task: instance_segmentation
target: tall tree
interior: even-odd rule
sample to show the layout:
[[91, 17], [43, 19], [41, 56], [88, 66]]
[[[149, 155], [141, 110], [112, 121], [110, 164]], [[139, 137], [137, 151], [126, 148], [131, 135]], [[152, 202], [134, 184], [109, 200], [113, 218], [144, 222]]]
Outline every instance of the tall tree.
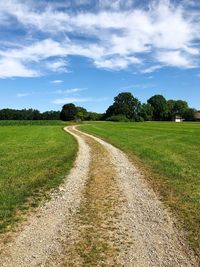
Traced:
[[195, 120], [195, 116], [196, 110], [192, 108], [188, 108], [186, 109], [185, 110], [185, 111], [183, 115], [184, 119], [187, 121], [194, 121]]
[[139, 112], [140, 116], [144, 119], [142, 120], [148, 121], [152, 120], [153, 116], [153, 110], [150, 104], [148, 102], [147, 104], [145, 103], [141, 105], [140, 114]]
[[165, 120], [167, 117], [168, 108], [167, 107], [167, 102], [165, 98], [161, 95], [154, 95], [147, 101], [151, 106], [153, 110], [153, 120], [160, 121]]
[[65, 104], [62, 108], [60, 115], [60, 119], [64, 121], [68, 121], [75, 120], [76, 118], [77, 113], [77, 109], [75, 105], [72, 103], [68, 103], [70, 104]]
[[86, 109], [82, 107], [78, 107], [80, 106], [76, 107], [77, 110], [76, 119], [78, 119], [82, 121], [86, 119], [88, 113]]
[[87, 112], [87, 115], [85, 119], [89, 121], [98, 121], [103, 119], [103, 114], [98, 113], [94, 112]]
[[182, 117], [183, 117], [185, 112], [189, 107], [188, 108], [188, 103], [186, 101], [180, 100], [176, 100], [178, 101], [175, 101], [174, 109], [175, 109], [176, 114], [181, 116]]
[[188, 103], [186, 101], [180, 100], [168, 100], [167, 103], [168, 108], [168, 112], [167, 119], [169, 120], [173, 120], [177, 114], [178, 115], [181, 116], [183, 119], [184, 117], [184, 113], [185, 115], [186, 110], [188, 110], [189, 106], [188, 108]]
[[114, 98], [114, 103], [107, 109], [106, 114], [106, 118], [116, 115], [125, 115], [128, 119], [133, 120], [137, 120], [140, 107], [140, 103], [137, 98], [136, 98], [129, 92], [125, 92], [118, 94], [119, 95]]
[[60, 118], [60, 111], [45, 111], [47, 112], [43, 112], [42, 115], [42, 119], [45, 120], [59, 120]]
[[171, 99], [167, 101], [167, 120], [171, 121], [172, 120], [175, 118], [176, 114], [175, 109], [175, 105], [176, 101]]

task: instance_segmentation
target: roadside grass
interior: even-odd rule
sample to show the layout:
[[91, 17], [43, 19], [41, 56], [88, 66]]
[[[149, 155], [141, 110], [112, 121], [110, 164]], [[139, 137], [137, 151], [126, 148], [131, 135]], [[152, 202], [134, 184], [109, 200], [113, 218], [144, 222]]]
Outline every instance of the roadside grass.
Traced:
[[[35, 125], [35, 121], [23, 126], [20, 121], [19, 123], [12, 121], [12, 126], [0, 126], [0, 233], [12, 229], [16, 222], [22, 219], [23, 213], [27, 213], [30, 207], [36, 207], [41, 199], [48, 196], [50, 189], [57, 187], [62, 181], [71, 168], [76, 155], [77, 148], [77, 144], [73, 137], [63, 131], [60, 122], [56, 124], [54, 120], [55, 125]], [[53, 121], [48, 121], [49, 124]]]
[[98, 136], [108, 141], [117, 147], [125, 151], [134, 162], [141, 170], [155, 191], [158, 192], [162, 200], [171, 210], [176, 216], [181, 226], [183, 226], [185, 233], [190, 245], [198, 256], [200, 247], [200, 169], [199, 165], [200, 161], [200, 124], [196, 123], [156, 123], [151, 122], [141, 123], [119, 123], [103, 122], [95, 123], [95, 122], [79, 127], [84, 131]]

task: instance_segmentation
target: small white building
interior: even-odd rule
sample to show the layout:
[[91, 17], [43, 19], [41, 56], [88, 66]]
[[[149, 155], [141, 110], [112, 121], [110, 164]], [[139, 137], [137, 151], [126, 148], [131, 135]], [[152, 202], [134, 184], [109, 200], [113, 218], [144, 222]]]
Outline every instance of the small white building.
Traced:
[[181, 116], [177, 115], [175, 117], [175, 122], [182, 122], [183, 120], [183, 118]]

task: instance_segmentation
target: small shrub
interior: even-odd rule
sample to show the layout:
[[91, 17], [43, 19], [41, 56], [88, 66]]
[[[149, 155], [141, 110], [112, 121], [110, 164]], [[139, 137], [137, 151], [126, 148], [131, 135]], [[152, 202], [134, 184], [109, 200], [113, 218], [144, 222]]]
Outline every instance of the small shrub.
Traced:
[[114, 115], [106, 119], [107, 121], [120, 122], [129, 122], [130, 120], [124, 115]]

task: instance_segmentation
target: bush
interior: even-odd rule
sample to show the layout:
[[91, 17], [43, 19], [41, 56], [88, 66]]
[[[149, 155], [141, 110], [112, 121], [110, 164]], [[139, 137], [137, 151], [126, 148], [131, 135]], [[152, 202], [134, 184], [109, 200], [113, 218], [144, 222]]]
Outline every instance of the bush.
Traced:
[[129, 122], [130, 120], [124, 115], [114, 115], [106, 119], [107, 121], [120, 122]]
[[134, 118], [136, 119], [132, 121], [139, 122], [144, 122], [145, 121], [143, 117], [138, 115]]

